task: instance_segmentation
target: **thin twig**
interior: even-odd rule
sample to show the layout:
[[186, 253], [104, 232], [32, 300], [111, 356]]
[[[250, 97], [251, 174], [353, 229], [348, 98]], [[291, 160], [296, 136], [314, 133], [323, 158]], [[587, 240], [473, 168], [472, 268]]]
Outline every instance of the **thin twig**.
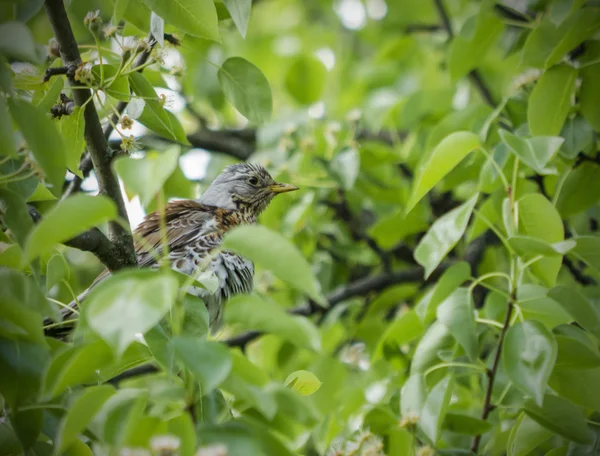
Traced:
[[[481, 419], [485, 421], [494, 407], [491, 403], [493, 388], [499, 365], [504, 340], [510, 324], [514, 307], [514, 302], [516, 298], [514, 291], [507, 304], [507, 311], [503, 326], [500, 335], [497, 348], [494, 359], [493, 364], [491, 369], [487, 371], [488, 383], [482, 412]], [[478, 434], [474, 439], [472, 444], [471, 451], [476, 454], [478, 450], [481, 438], [481, 434]]]

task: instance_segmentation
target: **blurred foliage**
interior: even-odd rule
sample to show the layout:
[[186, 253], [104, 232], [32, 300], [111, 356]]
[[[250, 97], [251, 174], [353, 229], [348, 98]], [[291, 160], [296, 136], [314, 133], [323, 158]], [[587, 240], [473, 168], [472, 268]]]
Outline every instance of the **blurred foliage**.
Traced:
[[[64, 3], [84, 63], [64, 68], [48, 16], [60, 1], [4, 0], [0, 5], [0, 455], [6, 455], [328, 455], [591, 455], [600, 453], [600, 238], [597, 227], [600, 214], [600, 9], [597, 2], [578, 0], [170, 0], [71, 0]], [[196, 198], [226, 165], [244, 158], [265, 165], [277, 180], [298, 184], [302, 191], [274, 200], [256, 226], [235, 231], [225, 243], [257, 263], [254, 294], [232, 298], [225, 311], [226, 325], [216, 338], [208, 334], [208, 313], [199, 299], [185, 295], [191, 280], [166, 270], [119, 272], [92, 290], [79, 314], [63, 323], [57, 312], [88, 287], [103, 267], [93, 255], [61, 244], [89, 229], [118, 219], [115, 203], [98, 192], [94, 172], [81, 186], [85, 194], [70, 195], [73, 183], [91, 171], [81, 158], [87, 144], [85, 109], [74, 105], [70, 77], [93, 90], [93, 104], [104, 127], [111, 131], [109, 152], [128, 200], [140, 201], [145, 214], [163, 207], [167, 199]], [[66, 342], [47, 336], [49, 330], [76, 323]], [[199, 276], [199, 286], [212, 287], [211, 277]], [[32, 208], [43, 216], [40, 222], [29, 217]], [[138, 66], [138, 58], [146, 51], [150, 57]]]

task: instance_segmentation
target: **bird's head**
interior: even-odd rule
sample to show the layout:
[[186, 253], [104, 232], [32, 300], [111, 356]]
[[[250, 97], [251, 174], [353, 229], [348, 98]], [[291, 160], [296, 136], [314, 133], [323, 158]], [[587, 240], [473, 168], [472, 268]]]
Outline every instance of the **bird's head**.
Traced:
[[263, 211], [277, 194], [298, 190], [294, 185], [276, 182], [262, 165], [242, 163], [229, 166], [223, 170], [219, 176], [214, 180], [198, 202], [226, 209], [243, 210], [248, 210], [252, 215], [257, 216]]

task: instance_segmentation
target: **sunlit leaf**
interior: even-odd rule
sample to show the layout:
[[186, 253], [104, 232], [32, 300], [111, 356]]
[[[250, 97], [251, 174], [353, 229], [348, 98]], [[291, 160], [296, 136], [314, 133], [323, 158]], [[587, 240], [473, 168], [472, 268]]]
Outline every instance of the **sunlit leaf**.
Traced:
[[164, 19], [166, 23], [175, 27], [182, 32], [195, 36], [208, 39], [219, 42], [220, 40], [217, 15], [213, 0], [145, 0], [149, 7], [156, 13]]
[[425, 277], [427, 278], [437, 267], [454, 246], [456, 245], [463, 235], [466, 228], [479, 195], [477, 194], [460, 206], [445, 214], [437, 220], [434, 223], [419, 243], [414, 253], [415, 260], [425, 268]]
[[240, 57], [233, 57], [226, 60], [222, 65], [218, 72], [218, 79], [224, 93], [227, 98], [239, 112], [253, 122], [260, 124], [265, 122], [270, 119], [272, 112], [272, 97], [270, 85], [263, 73], [254, 65], [247, 60]]
[[287, 386], [303, 396], [309, 396], [318, 390], [321, 385], [321, 383], [314, 373], [304, 370], [300, 370], [292, 373], [287, 377], [284, 383]]
[[250, 0], [224, 0], [224, 3], [241, 35], [245, 38], [246, 36], [251, 9], [252, 1]]
[[535, 399], [536, 403], [541, 407], [548, 380], [554, 366], [557, 354], [557, 348], [555, 338], [546, 327], [537, 321], [526, 321], [517, 323], [510, 328], [506, 334], [502, 352], [503, 365], [508, 376], [517, 387]]
[[303, 55], [296, 58], [288, 70], [285, 81], [286, 87], [288, 91], [296, 101], [302, 104], [308, 105], [316, 102], [320, 99], [327, 80], [327, 70], [323, 63], [315, 56], [307, 55]]
[[65, 150], [66, 164], [69, 170], [80, 177], [84, 177], [82, 173], [79, 169], [80, 160], [85, 148], [84, 136], [85, 122], [83, 111], [80, 107], [76, 106], [71, 115], [64, 117], [60, 124], [62, 136], [65, 143]]

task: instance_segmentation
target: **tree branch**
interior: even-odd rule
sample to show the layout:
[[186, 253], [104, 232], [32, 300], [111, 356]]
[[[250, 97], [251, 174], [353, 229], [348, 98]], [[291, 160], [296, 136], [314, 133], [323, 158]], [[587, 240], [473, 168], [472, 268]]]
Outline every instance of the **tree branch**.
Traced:
[[[488, 379], [488, 384], [482, 412], [481, 419], [485, 421], [494, 407], [491, 403], [491, 399], [495, 380], [497, 373], [503, 345], [506, 334], [510, 325], [510, 322], [514, 308], [514, 303], [517, 299], [514, 290], [507, 305], [507, 311], [504, 323], [501, 331], [497, 349], [494, 359], [492, 367], [487, 373]], [[478, 434], [474, 439], [472, 444], [471, 451], [476, 454], [478, 450], [481, 438], [481, 434]]]
[[[97, 176], [100, 192], [111, 198], [117, 207], [119, 217], [128, 221], [128, 217], [118, 181], [110, 167], [110, 159], [107, 141], [103, 133], [98, 115], [91, 99], [92, 95], [91, 91], [75, 81], [73, 77], [69, 77], [70, 86], [78, 88], [73, 91], [73, 97], [77, 106], [84, 107], [85, 130], [84, 137]], [[47, 14], [60, 49], [61, 58], [65, 66], [77, 66], [81, 63], [81, 59], [77, 43], [74, 37], [66, 11], [62, 0], [46, 0], [45, 6]], [[112, 220], [108, 225], [109, 238], [116, 247], [120, 262], [124, 265], [137, 265], [131, 232], [120, 224]]]

